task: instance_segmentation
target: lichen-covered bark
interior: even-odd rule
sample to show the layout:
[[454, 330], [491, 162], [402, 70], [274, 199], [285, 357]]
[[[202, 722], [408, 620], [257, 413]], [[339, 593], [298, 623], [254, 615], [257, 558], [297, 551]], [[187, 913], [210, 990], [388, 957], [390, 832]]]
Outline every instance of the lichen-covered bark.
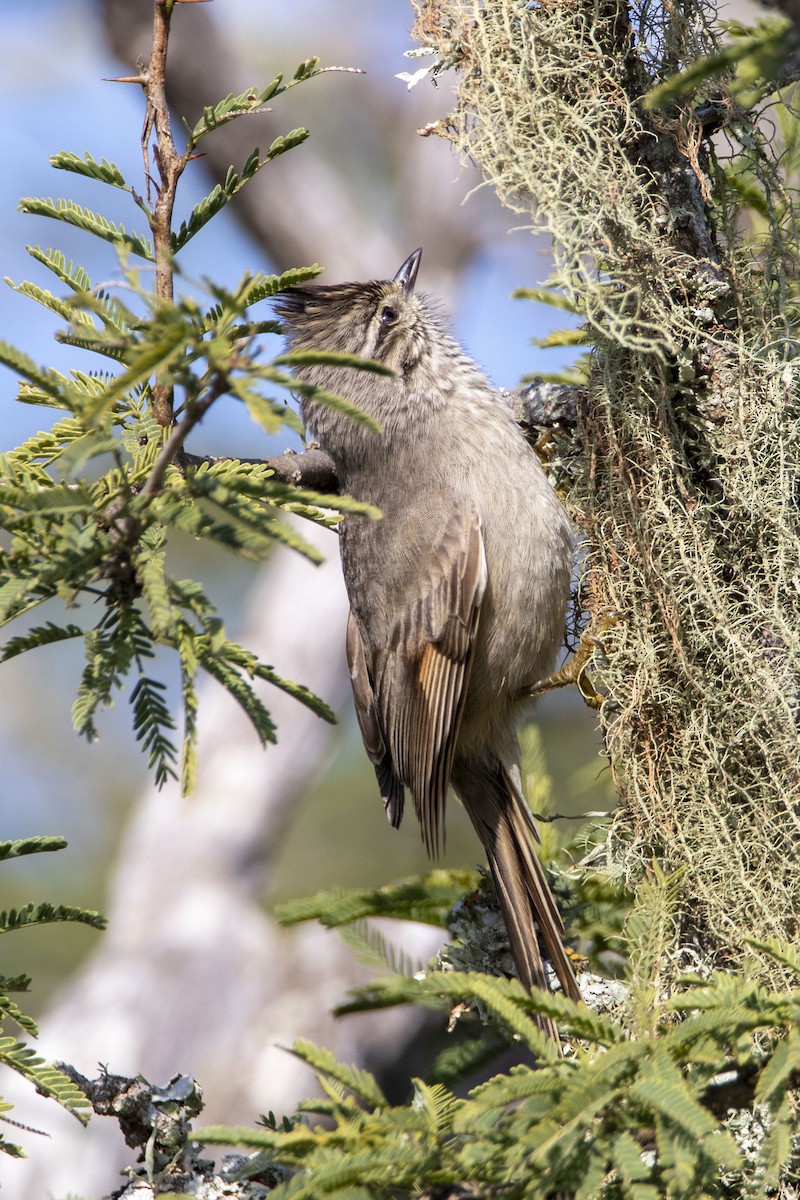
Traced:
[[[714, 47], [714, 14], [702, 4], [648, 5], [645, 29], [620, 0], [602, 4], [453, 0], [419, 4], [418, 34], [459, 70], [458, 103], [445, 132], [478, 161], [504, 202], [553, 234], [556, 267], [551, 281], [584, 318], [593, 348], [575, 439], [558, 450], [571, 476], [570, 504], [585, 545], [584, 599], [592, 617], [619, 616], [604, 636], [606, 701], [599, 715], [621, 801], [611, 834], [616, 857], [632, 879], [656, 856], [671, 869], [683, 868], [684, 936], [723, 961], [736, 962], [756, 953], [745, 939], [793, 938], [800, 913], [800, 878], [794, 859], [800, 824], [797, 711], [800, 652], [800, 535], [796, 515], [800, 404], [786, 315], [797, 238], [784, 167], [757, 121], [739, 112], [737, 129], [710, 142], [695, 98], [667, 111], [648, 112], [640, 101], [645, 92]], [[763, 243], [742, 240], [740, 229], [756, 220], [739, 202], [744, 179], [761, 190]]]

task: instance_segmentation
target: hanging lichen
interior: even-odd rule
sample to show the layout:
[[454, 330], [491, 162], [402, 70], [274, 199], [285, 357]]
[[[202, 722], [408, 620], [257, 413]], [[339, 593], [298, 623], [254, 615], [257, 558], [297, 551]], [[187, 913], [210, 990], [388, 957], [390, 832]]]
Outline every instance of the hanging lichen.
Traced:
[[706, 4], [640, 4], [496, 0], [418, 2], [417, 39], [459, 72], [456, 108], [438, 129], [478, 164], [506, 204], [552, 236], [554, 265], [550, 283], [583, 318], [594, 350], [575, 438], [559, 449], [571, 476], [569, 502], [584, 545], [583, 598], [595, 619], [614, 612], [617, 623], [606, 632], [602, 729], [621, 800], [610, 837], [615, 864], [631, 881], [654, 856], [669, 869], [684, 865], [682, 938], [690, 937], [718, 960], [734, 963], [757, 954], [750, 941], [795, 937], [800, 910], [800, 739], [797, 726], [800, 673], [800, 529], [797, 519], [800, 406], [793, 334], [797, 224], [792, 199], [798, 160], [798, 130], [787, 97], [773, 98], [774, 116], [745, 112], [725, 95], [727, 80], [720, 75], [683, 101], [652, 112], [641, 102], [645, 93], [717, 48], [713, 11]]

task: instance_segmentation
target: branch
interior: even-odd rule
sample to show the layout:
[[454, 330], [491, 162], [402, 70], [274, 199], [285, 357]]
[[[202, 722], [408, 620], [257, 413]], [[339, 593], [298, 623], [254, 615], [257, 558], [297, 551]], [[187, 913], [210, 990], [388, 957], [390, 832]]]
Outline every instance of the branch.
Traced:
[[[233, 458], [229, 456], [205, 456], [183, 453], [178, 460], [182, 466], [200, 466], [232, 461], [269, 467], [277, 481], [302, 488], [335, 495], [340, 489], [335, 464], [328, 454], [314, 445], [302, 452], [288, 450], [280, 455], [268, 458]], [[527, 437], [534, 441], [543, 429], [571, 429], [576, 425], [577, 408], [584, 393], [582, 386], [558, 384], [535, 381], [520, 392], [509, 395], [516, 420]], [[165, 461], [156, 484], [160, 486], [165, 468], [176, 452], [170, 447], [184, 444], [185, 434], [179, 438], [183, 423], [167, 442], [142, 492], [152, 495], [157, 488], [151, 483], [163, 457]]]
[[153, 496], [160, 490], [168, 467], [177, 458], [186, 439], [191, 431], [202, 419], [216, 400], [229, 390], [227, 378], [222, 372], [217, 372], [205, 395], [191, 405], [179, 424], [175, 425], [167, 439], [140, 493], [144, 497]]
[[[277, 171], [280, 181], [276, 189], [260, 177], [238, 194], [230, 213], [262, 247], [273, 268], [280, 271], [304, 262], [323, 261], [331, 278], [368, 278], [400, 261], [408, 253], [409, 239], [425, 239], [428, 285], [435, 294], [452, 298], [455, 277], [492, 233], [500, 236], [500, 218], [488, 202], [482, 207], [476, 198], [466, 209], [452, 203], [453, 164], [446, 155], [435, 157], [408, 141], [428, 103], [422, 88], [411, 94], [398, 93], [398, 81], [380, 87], [378, 75], [344, 85], [338, 105], [346, 103], [351, 86], [384, 134], [381, 153], [393, 164], [402, 145], [404, 168], [398, 182], [404, 201], [393, 222], [378, 221], [374, 193], [368, 188], [353, 188], [350, 174], [341, 170], [334, 141], [326, 151], [324, 135], [315, 134], [314, 149], [297, 162], [294, 155], [282, 156]], [[238, 92], [254, 83], [254, 66], [204, 5], [191, 10], [192, 21], [184, 21], [171, 45], [167, 91], [173, 114], [192, 125], [211, 98]], [[198, 168], [207, 171], [215, 182], [223, 183], [231, 163], [245, 162], [257, 141], [264, 145], [285, 131], [289, 110], [276, 105], [276, 110], [253, 121], [235, 122], [205, 140]], [[149, 58], [149, 28], [140, 3], [129, 0], [101, 0], [102, 19], [110, 46], [129, 73], [139, 55]], [[257, 69], [274, 71], [281, 63], [273, 46], [266, 69], [260, 55]]]
[[[159, 173], [160, 183], [155, 204], [149, 212], [149, 223], [153, 237], [156, 272], [156, 290], [159, 300], [169, 304], [173, 302], [172, 222], [177, 185], [187, 161], [175, 149], [166, 91], [166, 67], [170, 25], [175, 0], [156, 0], [154, 5], [153, 38], [149, 65], [142, 84], [147, 103], [142, 133], [142, 152], [149, 200], [151, 178], [149, 167], [149, 145], [151, 133], [155, 132], [153, 155]], [[169, 427], [173, 422], [173, 388], [157, 379], [153, 389], [153, 413], [160, 426]]]
[[332, 494], [339, 494], [339, 481], [334, 462], [324, 451], [315, 446], [300, 453], [288, 449], [283, 454], [268, 458], [239, 458], [233, 459], [228, 456], [202, 456], [186, 453], [180, 459], [183, 466], [199, 466], [234, 461], [246, 464], [265, 466], [274, 472], [274, 478], [279, 482], [310, 490]]

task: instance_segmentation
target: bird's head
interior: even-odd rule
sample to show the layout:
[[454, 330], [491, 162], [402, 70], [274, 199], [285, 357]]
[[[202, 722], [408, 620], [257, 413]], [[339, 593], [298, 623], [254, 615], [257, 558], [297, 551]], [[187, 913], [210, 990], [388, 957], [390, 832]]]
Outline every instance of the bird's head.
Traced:
[[421, 298], [415, 295], [415, 287], [422, 251], [418, 248], [404, 262], [393, 279], [325, 285], [298, 286], [290, 288], [276, 298], [275, 311], [283, 323], [292, 349], [316, 349], [357, 355], [362, 358], [374, 359], [391, 368], [399, 377], [408, 376], [424, 352], [431, 316]]

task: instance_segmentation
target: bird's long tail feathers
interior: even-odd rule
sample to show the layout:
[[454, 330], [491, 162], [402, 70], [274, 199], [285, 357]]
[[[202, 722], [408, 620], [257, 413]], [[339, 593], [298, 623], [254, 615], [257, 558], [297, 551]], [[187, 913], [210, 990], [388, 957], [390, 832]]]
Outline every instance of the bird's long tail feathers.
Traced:
[[[537, 935], [539, 930], [565, 995], [574, 1000], [581, 999], [574, 970], [563, 944], [564, 927], [541, 863], [532, 844], [536, 834], [533, 818], [524, 799], [506, 769], [496, 761], [459, 774], [454, 783], [485, 848], [499, 898], [511, 947], [521, 982], [528, 989], [535, 987], [547, 990], [548, 986]], [[538, 1022], [547, 1034], [559, 1040], [554, 1023], [547, 1017]]]

